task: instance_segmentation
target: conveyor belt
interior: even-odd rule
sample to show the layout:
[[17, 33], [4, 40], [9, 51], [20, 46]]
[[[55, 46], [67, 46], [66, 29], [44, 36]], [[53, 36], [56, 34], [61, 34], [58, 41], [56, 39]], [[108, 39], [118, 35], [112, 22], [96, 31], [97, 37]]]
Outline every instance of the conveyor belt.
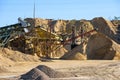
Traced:
[[18, 33], [23, 33], [24, 31], [22, 27], [21, 28], [21, 23], [17, 23], [17, 24], [10, 25], [2, 27], [0, 27], [0, 46], [3, 47], [8, 43], [11, 38], [16, 36], [20, 34]]

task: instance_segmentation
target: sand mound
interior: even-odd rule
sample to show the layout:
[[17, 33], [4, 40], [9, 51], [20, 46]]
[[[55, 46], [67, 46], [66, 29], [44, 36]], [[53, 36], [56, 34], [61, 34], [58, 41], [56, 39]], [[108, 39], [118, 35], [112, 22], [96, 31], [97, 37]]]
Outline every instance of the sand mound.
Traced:
[[67, 53], [60, 58], [60, 59], [71, 60], [86, 60], [85, 54], [84, 56], [82, 53], [78, 52], [71, 53], [73, 52], [71, 49], [71, 52]]
[[88, 41], [88, 43], [86, 48], [87, 50], [86, 51], [87, 55], [87, 59], [101, 59], [110, 60], [114, 58], [116, 53], [118, 53], [120, 48], [120, 46], [118, 45], [113, 41], [106, 36], [100, 33], [95, 33], [97, 34], [92, 35]]
[[85, 20], [80, 20], [80, 24], [77, 24], [82, 27], [83, 27], [84, 32], [87, 32], [94, 29], [93, 25], [89, 22], [91, 21]]
[[36, 68], [33, 69], [27, 73], [23, 75], [22, 75], [20, 79], [27, 80], [49, 80], [49, 77], [43, 72]]
[[66, 22], [63, 20], [57, 20], [54, 26], [54, 31], [59, 34], [60, 34], [64, 31], [66, 31]]
[[11, 70], [8, 70], [8, 67], [14, 66], [15, 62], [24, 62], [29, 61], [27, 62], [31, 61], [36, 62], [34, 61], [39, 61], [39, 58], [36, 56], [34, 56], [26, 54], [16, 51], [10, 50], [6, 48], [2, 49], [0, 47], [0, 72], [8, 72]]
[[69, 54], [71, 53], [66, 53], [65, 55], [61, 57], [61, 59], [72, 60], [86, 60], [86, 58], [82, 53], [76, 52], [78, 53]]
[[3, 56], [2, 55], [0, 52], [0, 66], [4, 66], [2, 65], [7, 66], [14, 64], [14, 62], [7, 58]]
[[62, 56], [61, 59], [72, 60], [86, 60], [86, 56], [81, 53], [85, 53], [85, 46], [86, 46], [83, 42], [82, 44], [74, 48], [70, 51]]
[[113, 42], [113, 47], [116, 51], [116, 53], [114, 59], [115, 60], [120, 60], [120, 45], [116, 44], [118, 43]]
[[106, 35], [116, 41], [115, 37], [116, 31], [115, 27], [114, 26], [111, 22], [107, 20], [102, 17], [97, 17], [99, 18], [93, 18], [95, 19], [91, 20], [91, 22], [95, 29], [96, 28], [97, 28], [99, 32], [100, 32]]
[[34, 26], [34, 20], [35, 22], [35, 26], [36, 26], [48, 25], [48, 20], [40, 18], [34, 18], [36, 19], [31, 18], [27, 18], [24, 20], [28, 22], [32, 25], [30, 26]]
[[120, 53], [116, 53], [114, 59], [115, 60], [120, 60]]
[[52, 58], [59, 58], [65, 54], [66, 51], [67, 53], [67, 50], [62, 46], [57, 45], [55, 48], [52, 49], [55, 51], [52, 52], [51, 57]]
[[18, 51], [14, 51], [7, 48], [3, 48], [5, 49], [2, 51], [2, 56], [7, 58], [13, 61], [18, 62], [31, 61], [39, 61], [39, 58], [36, 56], [31, 55], [22, 53]]
[[3, 54], [3, 53], [1, 49], [0, 50], [0, 74], [1, 72], [5, 72], [10, 71], [5, 67], [9, 67], [15, 64], [14, 63], [12, 60], [11, 60], [1, 55]]
[[44, 65], [41, 65], [36, 67], [37, 68], [43, 72], [51, 78], [59, 78], [68, 77], [72, 77], [73, 75], [66, 73], [56, 71], [53, 69]]
[[0, 73], [5, 72], [9, 71], [3, 66], [0, 66]]

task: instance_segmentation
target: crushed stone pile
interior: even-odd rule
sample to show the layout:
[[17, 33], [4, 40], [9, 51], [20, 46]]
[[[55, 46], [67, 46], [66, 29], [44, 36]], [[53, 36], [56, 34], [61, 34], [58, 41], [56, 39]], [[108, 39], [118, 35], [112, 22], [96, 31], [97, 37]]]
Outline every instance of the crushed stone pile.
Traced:
[[111, 39], [104, 35], [105, 34], [99, 33], [95, 33], [97, 34], [93, 34], [88, 41], [87, 48], [86, 46], [87, 51], [86, 49], [87, 59], [92, 59], [92, 60], [96, 59], [101, 60], [110, 60], [114, 59], [114, 58], [117, 52], [118, 53], [120, 54], [120, 49], [119, 51], [120, 47], [120, 46]]
[[40, 65], [38, 66], [35, 68], [34, 68], [25, 74], [21, 75], [20, 79], [27, 80], [49, 80], [51, 78], [60, 78], [69, 77], [73, 77], [74, 75], [66, 73], [56, 71], [51, 68], [44, 65]]
[[23, 75], [22, 75], [20, 79], [27, 80], [49, 80], [49, 78], [45, 73], [40, 70], [36, 68], [33, 68], [32, 70], [27, 73]]
[[74, 76], [74, 75], [67, 73], [60, 72], [53, 69], [49, 67], [44, 65], [41, 65], [36, 67], [37, 68], [43, 72], [51, 78], [57, 78], [70, 77]]

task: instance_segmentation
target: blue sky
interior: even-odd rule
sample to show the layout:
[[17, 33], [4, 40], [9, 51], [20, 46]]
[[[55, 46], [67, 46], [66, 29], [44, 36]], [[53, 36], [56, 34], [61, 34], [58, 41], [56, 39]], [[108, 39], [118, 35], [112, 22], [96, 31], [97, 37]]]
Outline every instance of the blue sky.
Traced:
[[[36, 6], [36, 17], [40, 18], [57, 19], [78, 19], [76, 20], [85, 19], [91, 19], [95, 17], [99, 17], [101, 16], [107, 18], [107, 19], [112, 18], [115, 16], [120, 16], [120, 0], [35, 0]], [[19, 17], [24, 18], [29, 17], [33, 17], [33, 12], [34, 0], [0, 0], [0, 26], [4, 26], [12, 24], [17, 23], [17, 18]]]

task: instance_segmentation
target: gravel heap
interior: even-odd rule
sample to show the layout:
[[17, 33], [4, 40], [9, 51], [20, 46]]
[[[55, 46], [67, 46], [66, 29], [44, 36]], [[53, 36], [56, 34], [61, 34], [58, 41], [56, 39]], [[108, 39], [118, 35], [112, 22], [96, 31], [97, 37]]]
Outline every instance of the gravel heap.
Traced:
[[70, 77], [74, 77], [74, 75], [70, 73], [65, 73], [57, 71], [56, 71], [53, 69], [44, 65], [40, 65], [38, 66], [35, 68], [34, 68], [30, 71], [25, 74], [21, 75], [20, 80], [22, 79], [25, 80], [49, 80], [51, 78], [61, 78]]
[[49, 77], [43, 72], [36, 68], [33, 68], [32, 70], [27, 73], [23, 75], [22, 75], [20, 79], [27, 80], [49, 80]]
[[68, 77], [75, 76], [68, 73], [65, 73], [57, 71], [49, 67], [44, 65], [41, 65], [36, 67], [43, 72], [51, 78], [59, 78]]

